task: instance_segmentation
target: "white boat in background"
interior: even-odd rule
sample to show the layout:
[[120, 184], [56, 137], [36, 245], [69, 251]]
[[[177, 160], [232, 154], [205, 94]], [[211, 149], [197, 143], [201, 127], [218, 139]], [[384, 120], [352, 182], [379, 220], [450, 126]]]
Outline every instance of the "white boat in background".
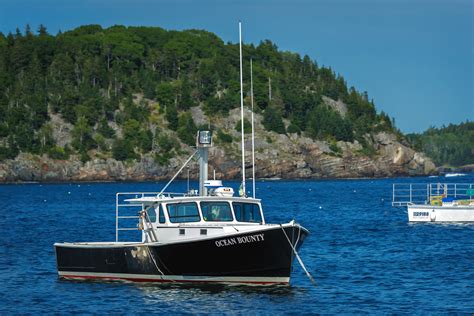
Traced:
[[446, 176], [444, 177], [460, 177], [465, 176], [468, 174], [462, 173], [448, 173], [444, 175]]
[[409, 222], [474, 222], [474, 184], [466, 183], [453, 183], [409, 184], [403, 183], [401, 184], [393, 184], [392, 201], [392, 206], [397, 207], [406, 207], [408, 215]]

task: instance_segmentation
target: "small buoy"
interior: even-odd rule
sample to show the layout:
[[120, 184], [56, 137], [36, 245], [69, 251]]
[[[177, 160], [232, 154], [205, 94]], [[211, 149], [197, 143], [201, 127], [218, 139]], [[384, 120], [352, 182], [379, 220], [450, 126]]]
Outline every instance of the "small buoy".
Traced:
[[80, 185], [79, 183], [78, 187], [82, 186]]
[[356, 193], [356, 190], [353, 190], [354, 193]]
[[319, 206], [319, 209], [322, 209], [322, 206]]
[[310, 189], [309, 187], [309, 191], [312, 191], [311, 187]]
[[71, 194], [70, 190], [68, 193], [69, 194]]
[[88, 193], [89, 197], [91, 194], [92, 193]]
[[44, 199], [43, 202], [46, 202], [48, 200]]

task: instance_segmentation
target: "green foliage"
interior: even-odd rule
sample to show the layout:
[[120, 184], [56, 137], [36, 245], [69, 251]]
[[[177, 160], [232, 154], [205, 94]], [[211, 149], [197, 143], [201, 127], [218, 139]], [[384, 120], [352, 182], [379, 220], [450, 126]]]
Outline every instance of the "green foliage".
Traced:
[[112, 146], [112, 154], [114, 159], [122, 161], [134, 159], [138, 158], [138, 157], [134, 150], [132, 143], [128, 140], [122, 139], [120, 138], [115, 140]]
[[301, 129], [296, 124], [292, 123], [288, 126], [287, 131], [289, 133], [297, 133], [299, 135], [301, 133]]
[[352, 127], [349, 121], [341, 117], [339, 113], [332, 110], [324, 105], [319, 106], [314, 108], [312, 112], [309, 115], [306, 131], [310, 137], [317, 139], [327, 139], [333, 137], [337, 140], [348, 141], [352, 141], [353, 139]]
[[407, 139], [417, 150], [421, 150], [434, 160], [436, 164], [441, 165], [462, 166], [460, 165], [474, 164], [474, 122], [468, 121], [458, 124], [451, 124], [446, 127], [436, 128], [432, 127], [420, 134], [408, 134]]
[[98, 149], [102, 151], [108, 151], [109, 149], [105, 141], [105, 137], [102, 134], [98, 133], [95, 135], [94, 136], [94, 140], [97, 145]]
[[90, 161], [91, 158], [90, 158], [89, 154], [85, 151], [81, 151], [80, 154], [80, 158], [81, 162], [85, 163], [89, 161]]
[[[252, 129], [251, 122], [246, 118], [244, 118], [244, 133], [246, 134], [251, 133], [251, 127]], [[242, 130], [242, 120], [240, 120], [236, 123], [235, 127], [235, 131], [236, 130], [239, 132], [243, 131]]]
[[134, 119], [128, 119], [124, 124], [123, 129], [124, 139], [128, 144], [128, 145], [132, 147], [134, 152], [141, 151], [142, 153], [146, 153], [152, 149], [152, 140], [153, 136], [151, 132], [141, 123]]
[[186, 144], [190, 146], [194, 146], [196, 142], [195, 138], [197, 133], [197, 128], [193, 120], [192, 116], [190, 112], [186, 112], [181, 114], [179, 118], [177, 133], [179, 138]]
[[0, 146], [0, 161], [2, 161], [8, 159], [13, 159], [17, 156], [18, 152], [19, 151], [14, 148]]
[[233, 92], [229, 91], [225, 93], [222, 97], [218, 98], [213, 96], [208, 98], [205, 104], [204, 109], [207, 115], [211, 116], [216, 115], [221, 115], [225, 116], [228, 115], [230, 109], [235, 108], [239, 103], [239, 96], [235, 90]]
[[155, 155], [155, 161], [161, 165], [167, 165], [169, 161], [173, 156], [176, 152], [175, 151], [180, 148], [177, 147], [178, 142], [174, 139], [164, 134], [159, 136], [157, 141], [158, 149]]
[[341, 155], [342, 154], [342, 150], [341, 149], [337, 144], [337, 142], [333, 141], [332, 140], [329, 144], [329, 149], [337, 155]]
[[283, 122], [282, 117], [279, 111], [276, 109], [272, 107], [267, 107], [264, 112], [263, 120], [263, 124], [265, 128], [269, 131], [273, 131], [278, 133], [281, 134], [285, 134], [286, 132], [285, 126]]
[[172, 130], [176, 131], [178, 129], [179, 125], [179, 119], [177, 110], [175, 106], [174, 105], [170, 105], [166, 107], [166, 109], [165, 116], [169, 124], [168, 127]]
[[364, 144], [362, 148], [362, 149], [359, 150], [358, 153], [364, 155], [368, 157], [374, 157], [377, 153], [376, 149], [371, 145], [369, 144]]
[[115, 135], [115, 131], [109, 125], [106, 119], [104, 117], [99, 123], [97, 130], [97, 132], [104, 136], [106, 138], [113, 138]]
[[92, 128], [88, 124], [86, 117], [79, 117], [77, 120], [75, 125], [72, 131], [73, 140], [72, 141], [72, 146], [80, 152], [84, 152], [94, 147], [95, 143], [92, 137]]
[[[188, 118], [180, 122], [181, 113], [194, 106], [201, 105], [208, 116], [225, 115], [240, 104], [239, 81], [238, 45], [224, 42], [212, 33], [197, 30], [169, 31], [156, 27], [136, 27], [114, 26], [105, 29], [98, 25], [87, 25], [52, 36], [42, 24], [34, 34], [29, 27], [27, 32], [0, 36], [0, 136], [2, 157], [11, 157], [19, 152], [48, 153], [55, 145], [48, 127], [48, 109], [74, 125], [72, 145], [76, 153], [84, 153], [97, 146], [102, 150], [108, 150], [99, 135], [112, 140], [116, 135], [110, 124], [114, 121], [126, 131], [123, 139], [114, 141], [115, 155], [125, 160], [152, 150], [153, 138], [148, 128], [150, 112], [146, 102], [136, 103], [141, 96], [157, 101], [171, 129], [175, 131], [184, 142], [191, 144], [190, 132], [182, 126], [193, 126]], [[252, 56], [256, 112], [263, 111], [265, 129], [282, 134], [286, 133], [282, 118], [291, 120], [288, 133], [306, 132], [316, 138], [332, 138], [344, 140], [359, 139], [366, 133], [396, 130], [393, 121], [384, 113], [377, 114], [374, 103], [367, 95], [347, 86], [344, 78], [329, 67], [321, 67], [307, 56], [281, 51], [268, 39], [256, 45], [243, 45], [245, 56]], [[347, 119], [341, 119], [326, 113], [331, 122], [320, 128], [314, 113], [320, 110], [322, 96], [344, 101], [348, 107]], [[244, 62], [245, 72], [249, 69], [248, 58]], [[247, 82], [243, 91], [250, 91]], [[118, 148], [126, 149], [120, 154]]]
[[187, 77], [185, 77], [180, 87], [180, 94], [178, 104], [178, 109], [181, 110], [186, 110], [192, 107], [196, 106], [196, 102], [194, 100], [192, 96], [192, 90], [191, 85]]
[[218, 130], [217, 133], [217, 140], [223, 143], [232, 143], [233, 139], [232, 135], [226, 133], [221, 130]]
[[54, 146], [50, 148], [49, 149], [47, 153], [50, 158], [58, 160], [65, 160], [69, 159], [69, 152], [64, 149], [64, 148], [58, 146]]
[[156, 98], [162, 107], [167, 107], [176, 105], [175, 104], [176, 96], [176, 92], [174, 87], [171, 83], [167, 82], [163, 82], [159, 84], [158, 83], [156, 90]]
[[53, 132], [52, 125], [45, 123], [39, 130], [37, 134], [37, 137], [39, 141], [41, 148], [42, 152], [45, 152], [54, 145]]

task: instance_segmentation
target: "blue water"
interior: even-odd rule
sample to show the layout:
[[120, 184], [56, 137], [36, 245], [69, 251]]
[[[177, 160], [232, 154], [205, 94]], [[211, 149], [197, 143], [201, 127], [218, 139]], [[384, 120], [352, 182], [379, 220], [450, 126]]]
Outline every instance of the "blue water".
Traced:
[[[267, 314], [296, 313], [441, 313], [474, 312], [474, 224], [408, 224], [405, 211], [390, 207], [391, 187], [393, 182], [432, 182], [438, 179], [417, 178], [409, 179], [299, 181], [266, 181], [257, 183], [257, 197], [262, 198], [267, 222], [286, 222], [294, 218], [312, 232], [299, 253], [318, 285], [313, 286], [295, 260], [291, 287], [264, 288], [241, 286], [199, 286], [155, 285], [61, 281], [57, 278], [53, 243], [59, 241], [109, 241], [115, 239], [115, 193], [119, 191], [158, 191], [164, 183], [40, 184], [0, 185], [0, 313], [142, 313], [260, 313]], [[184, 181], [171, 186], [170, 191], [183, 191], [187, 185]], [[473, 181], [472, 177], [447, 179], [451, 182]], [[233, 181], [232, 186], [237, 189], [238, 184]]]

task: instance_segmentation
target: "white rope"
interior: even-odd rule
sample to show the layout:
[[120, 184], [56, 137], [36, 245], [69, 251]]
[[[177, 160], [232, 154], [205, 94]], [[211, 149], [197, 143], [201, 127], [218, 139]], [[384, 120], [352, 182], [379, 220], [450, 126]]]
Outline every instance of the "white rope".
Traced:
[[163, 277], [164, 275], [164, 274], [159, 268], [149, 248], [149, 246], [145, 246], [148, 252], [148, 253], [152, 260], [157, 270], [160, 272]]
[[309, 272], [306, 268], [302, 260], [296, 250], [294, 246], [291, 242], [282, 225], [280, 224], [281, 229], [282, 229], [284, 234], [294, 253], [299, 263], [303, 269], [310, 280], [315, 286], [316, 284], [316, 283], [313, 278]]

